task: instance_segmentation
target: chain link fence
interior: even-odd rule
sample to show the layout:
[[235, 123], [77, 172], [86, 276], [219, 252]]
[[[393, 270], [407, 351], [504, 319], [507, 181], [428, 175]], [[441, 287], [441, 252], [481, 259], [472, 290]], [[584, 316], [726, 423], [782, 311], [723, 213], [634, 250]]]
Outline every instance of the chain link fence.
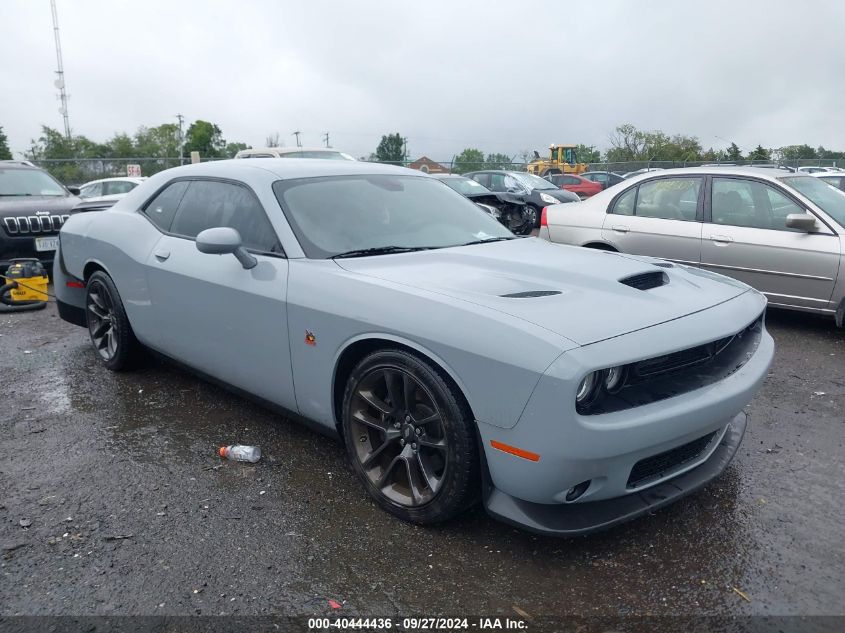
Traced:
[[[80, 185], [90, 181], [109, 177], [126, 176], [130, 165], [139, 165], [142, 176], [150, 176], [161, 171], [190, 162], [188, 157], [136, 157], [128, 158], [42, 159], [29, 161], [49, 172], [65, 185]], [[801, 159], [774, 161], [757, 160], [753, 161], [686, 161], [653, 159], [638, 161], [589, 163], [589, 171], [608, 171], [623, 174], [645, 169], [664, 169], [713, 165], [778, 165], [796, 168], [803, 166], [834, 167], [845, 164], [845, 160], [827, 159]], [[502, 169], [516, 171], [527, 171], [527, 163], [522, 161], [504, 162], [485, 162], [469, 163], [450, 160], [419, 165], [417, 161], [391, 161], [390, 164], [408, 167], [421, 167], [422, 171], [433, 174], [440, 173], [462, 173], [491, 169]], [[219, 158], [207, 158], [202, 161], [224, 160]]]

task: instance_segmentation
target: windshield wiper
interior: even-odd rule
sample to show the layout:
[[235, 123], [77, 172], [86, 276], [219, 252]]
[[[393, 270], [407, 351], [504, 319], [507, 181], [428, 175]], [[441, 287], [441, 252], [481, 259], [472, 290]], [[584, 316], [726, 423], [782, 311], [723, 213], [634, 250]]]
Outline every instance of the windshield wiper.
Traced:
[[34, 194], [28, 193], [0, 193], [0, 196], [5, 197], [18, 197], [31, 196]]
[[389, 246], [376, 247], [352, 250], [331, 256], [332, 259], [358, 257], [376, 255], [399, 253], [412, 252], [416, 251], [429, 250], [437, 247], [426, 246], [416, 247], [410, 247], [394, 246]]
[[457, 246], [465, 246], [485, 243], [489, 243], [501, 241], [505, 241], [515, 239], [520, 239], [516, 236], [504, 236], [500, 237], [496, 237], [476, 240], [464, 243]]

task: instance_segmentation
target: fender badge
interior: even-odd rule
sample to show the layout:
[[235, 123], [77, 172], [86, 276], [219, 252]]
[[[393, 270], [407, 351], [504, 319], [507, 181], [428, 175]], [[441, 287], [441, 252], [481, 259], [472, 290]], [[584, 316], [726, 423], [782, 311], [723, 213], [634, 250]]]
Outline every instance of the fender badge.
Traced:
[[306, 345], [315, 346], [316, 344], [316, 339], [313, 333], [309, 331], [306, 330], [305, 337], [305, 343]]

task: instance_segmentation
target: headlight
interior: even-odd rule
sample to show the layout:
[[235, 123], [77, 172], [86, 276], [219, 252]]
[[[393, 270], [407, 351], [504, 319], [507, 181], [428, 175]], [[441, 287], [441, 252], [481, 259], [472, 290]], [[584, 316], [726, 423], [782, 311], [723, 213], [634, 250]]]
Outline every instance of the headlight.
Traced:
[[606, 369], [595, 371], [585, 376], [579, 384], [576, 393], [576, 408], [579, 413], [585, 413], [595, 404], [601, 400], [604, 395], [617, 393], [624, 387], [626, 378], [626, 366], [616, 366]]
[[603, 372], [597, 371], [589, 374], [582, 380], [578, 387], [576, 394], [576, 405], [579, 407], [585, 407], [592, 403], [595, 398], [598, 394], [602, 385], [601, 380]]
[[542, 193], [540, 195], [541, 202], [542, 201], [548, 204], [558, 204], [560, 201], [556, 198], [548, 194]]
[[604, 380], [604, 387], [610, 394], [621, 389], [624, 384], [625, 372], [625, 368], [622, 366], [616, 366], [607, 370]]

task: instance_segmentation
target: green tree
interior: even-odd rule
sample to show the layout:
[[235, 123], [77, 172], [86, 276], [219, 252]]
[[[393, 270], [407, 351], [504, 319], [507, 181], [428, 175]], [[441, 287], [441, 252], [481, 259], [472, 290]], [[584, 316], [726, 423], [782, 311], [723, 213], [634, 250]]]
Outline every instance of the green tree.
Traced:
[[770, 151], [764, 148], [760, 144], [751, 152], [749, 154], [747, 158], [752, 161], [767, 161], [771, 160], [771, 156]]
[[12, 159], [12, 154], [9, 148], [8, 144], [8, 140], [6, 135], [1, 125], [0, 127], [0, 160], [8, 160]]
[[737, 143], [732, 142], [728, 148], [726, 154], [727, 160], [734, 162], [743, 160], [743, 155], [740, 149], [736, 144]]
[[819, 157], [815, 149], [805, 144], [793, 145], [781, 148], [781, 154], [783, 159], [793, 160], [798, 159], [813, 159]]
[[232, 142], [227, 144], [225, 151], [225, 155], [228, 157], [234, 157], [236, 153], [242, 150], [251, 149], [251, 146], [241, 142]]
[[194, 151], [199, 152], [200, 156], [204, 158], [217, 158], [223, 156], [226, 148], [226, 142], [222, 137], [222, 131], [216, 124], [202, 120], [197, 120], [190, 125], [185, 135], [185, 140], [184, 151], [186, 155]]
[[577, 144], [575, 150], [578, 163], [597, 163], [601, 161], [601, 153], [593, 146], [589, 146], [582, 144]]
[[142, 126], [137, 131], [134, 138], [135, 156], [140, 157], [173, 158], [179, 157], [179, 126], [173, 122], [150, 128]]
[[404, 139], [398, 132], [393, 134], [383, 135], [376, 149], [376, 160], [379, 162], [390, 163], [400, 165], [405, 160], [404, 149]]
[[481, 150], [473, 148], [466, 148], [459, 154], [455, 158], [452, 171], [459, 174], [484, 168], [484, 155]]
[[485, 161], [484, 169], [511, 169], [513, 166], [511, 158], [507, 154], [495, 153], [493, 154], [488, 154]]

